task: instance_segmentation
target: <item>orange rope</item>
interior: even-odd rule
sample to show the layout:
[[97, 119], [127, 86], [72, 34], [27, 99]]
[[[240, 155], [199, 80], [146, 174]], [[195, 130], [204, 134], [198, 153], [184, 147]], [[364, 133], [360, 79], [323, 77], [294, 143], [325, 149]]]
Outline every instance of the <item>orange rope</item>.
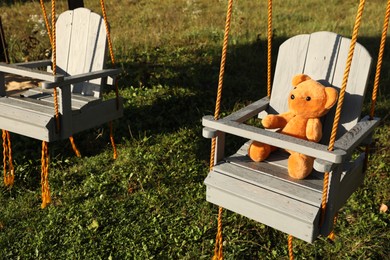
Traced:
[[[52, 45], [52, 71], [53, 75], [56, 75], [56, 42], [55, 44], [56, 38], [56, 27], [55, 22], [56, 22], [55, 18], [56, 14], [55, 7], [56, 9], [55, 0], [52, 0], [51, 12], [52, 18], [51, 16], [52, 28], [52, 37], [51, 39], [53, 40]], [[56, 125], [56, 131], [59, 132], [60, 130], [59, 110], [57, 88], [55, 87], [53, 88], [54, 102], [55, 115]]]
[[47, 15], [46, 9], [44, 3], [44, 1], [42, 0], [40, 0], [41, 9], [44, 17], [44, 20], [48, 35], [49, 36], [50, 44], [53, 45], [53, 40], [51, 31]]
[[[106, 11], [104, 0], [100, 0], [100, 3], [106, 31], [108, 44], [110, 57], [111, 58], [112, 66], [115, 66], [116, 61], [115, 60], [112, 43], [108, 20], [107, 16]], [[118, 155], [117, 152], [116, 146], [115, 144], [113, 131], [112, 122], [110, 122], [110, 139], [113, 150], [113, 158], [116, 159]], [[119, 109], [119, 98], [118, 81], [116, 78], [114, 84], [115, 84], [116, 104], [117, 109]]]
[[110, 141], [113, 148], [113, 159], [117, 159], [118, 155], [116, 145], [114, 140], [113, 129], [113, 125], [112, 120], [109, 124], [110, 132]]
[[76, 145], [74, 140], [73, 136], [70, 136], [69, 138], [72, 148], [75, 153], [77, 157], [81, 157], [81, 154]]
[[[49, 23], [45, 6], [43, 0], [40, 0], [41, 9], [43, 14], [46, 27], [52, 49], [54, 48], [52, 47], [57, 48], [53, 45], [55, 45], [55, 41], [54, 43], [52, 32]], [[73, 137], [72, 135], [69, 139], [73, 150], [77, 157], [81, 157], [81, 155], [74, 141]], [[58, 112], [58, 101], [55, 101], [54, 104], [55, 108], [57, 102], [57, 108], [54, 109], [57, 110], [57, 114]], [[59, 122], [57, 122], [57, 129], [59, 129]], [[54, 93], [55, 92], [58, 90], [54, 89]], [[57, 97], [53, 98], [56, 99], [56, 98]]]
[[290, 260], [294, 260], [293, 249], [293, 237], [292, 235], [288, 235], [288, 250], [289, 258]]
[[42, 141], [41, 163], [41, 191], [42, 201], [41, 208], [45, 208], [51, 201], [50, 195], [50, 191], [48, 175], [49, 162], [48, 149], [48, 145], [46, 141]]
[[[355, 47], [356, 45], [358, 33], [365, 4], [365, 0], [360, 0], [360, 1], [356, 17], [351, 40], [349, 52], [348, 54], [346, 66], [343, 77], [342, 86], [339, 94], [339, 98], [336, 109], [335, 116], [332, 129], [330, 140], [328, 148], [329, 151], [333, 151], [339, 122], [347, 85], [350, 70]], [[324, 176], [322, 197], [321, 208], [321, 218], [320, 225], [322, 225], [324, 221], [325, 217], [327, 199], [328, 195], [328, 187], [330, 174], [329, 172], [325, 172]]]
[[[4, 178], [4, 182], [5, 186], [13, 186], [14, 182], [14, 168], [12, 160], [12, 149], [10, 135], [8, 131], [4, 130], [2, 130], [3, 146], [3, 164]], [[8, 164], [9, 170], [7, 170], [7, 157], [8, 159]]]
[[272, 0], [268, 0], [268, 14], [267, 33], [267, 96], [270, 97], [271, 95], [271, 65], [272, 59], [271, 61], [272, 47]]
[[390, 0], [388, 0], [386, 10], [381, 38], [379, 51], [377, 64], [376, 69], [374, 84], [371, 102], [370, 115], [371, 120], [374, 116], [376, 102], [377, 98], [377, 94], [379, 86], [379, 82], [382, 65], [384, 49], [385, 49], [386, 38], [389, 24], [390, 12]]
[[[218, 120], [220, 112], [221, 98], [222, 97], [223, 81], [225, 69], [227, 52], [228, 41], [231, 22], [232, 11], [233, 5], [233, 0], [229, 0], [228, 4], [224, 34], [221, 59], [219, 76], [218, 81], [216, 104], [214, 115], [214, 119]], [[216, 238], [214, 254], [213, 259], [223, 259], [223, 249], [222, 226], [222, 216], [223, 208], [219, 206], [218, 217], [218, 226]], [[215, 162], [215, 158], [216, 138], [212, 138], [210, 161], [210, 172], [213, 167]]]
[[[335, 233], [333, 229], [330, 234], [328, 236], [329, 239], [333, 241], [335, 240]], [[336, 214], [333, 221], [333, 226], [335, 226], [337, 222], [338, 214]]]

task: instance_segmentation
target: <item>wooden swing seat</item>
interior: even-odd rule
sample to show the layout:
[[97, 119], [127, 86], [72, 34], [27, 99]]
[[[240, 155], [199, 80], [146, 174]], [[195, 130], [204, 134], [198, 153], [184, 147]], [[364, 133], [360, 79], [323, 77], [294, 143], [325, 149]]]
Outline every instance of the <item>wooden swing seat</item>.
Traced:
[[[52, 62], [48, 60], [30, 62], [11, 65], [0, 62], [0, 128], [12, 132], [33, 138], [49, 142], [68, 138], [74, 134], [100, 125], [119, 118], [123, 115], [123, 98], [103, 100], [101, 95], [102, 89], [112, 82], [112, 78], [119, 74], [119, 69], [103, 69], [106, 59], [106, 50], [107, 44], [106, 33], [103, 18], [99, 15], [85, 8], [79, 8], [74, 10], [65, 12], [60, 15], [56, 23], [57, 35], [56, 42], [57, 50], [57, 75], [52, 75], [51, 68]], [[5, 74], [13, 74], [28, 77], [42, 81], [42, 88], [34, 88], [26, 90], [7, 93], [5, 87]], [[60, 115], [60, 132], [56, 128], [53, 87], [58, 87], [58, 103]], [[47, 68], [47, 71], [40, 70], [36, 68]]]
[[[271, 100], [267, 96], [224, 118], [216, 120], [211, 116], [204, 116], [203, 121], [203, 136], [207, 138], [217, 137], [215, 157], [216, 164], [205, 180], [208, 201], [311, 243], [321, 234], [328, 235], [332, 229], [335, 214], [364, 180], [364, 153], [360, 153], [357, 157], [352, 159], [355, 148], [364, 143], [369, 143], [374, 129], [379, 123], [379, 119], [368, 120], [368, 118], [359, 119], [371, 62], [371, 57], [361, 44], [356, 45], [345, 97], [344, 105], [334, 151], [328, 151], [328, 146], [323, 144], [329, 141], [330, 130], [333, 124], [334, 110], [329, 112], [323, 120], [324, 135], [322, 143], [315, 143], [299, 139], [245, 124], [247, 120], [257, 115], [262, 116], [267, 113], [281, 113], [287, 110], [287, 95], [291, 89], [291, 80], [294, 75], [304, 73], [326, 85], [340, 89], [350, 42], [351, 40], [330, 32], [318, 32], [312, 34], [298, 35], [287, 40], [280, 46], [273, 85]], [[252, 161], [247, 155], [248, 141], [233, 155], [224, 157], [224, 142], [226, 133], [276, 146], [282, 149], [272, 154], [266, 161], [258, 163]], [[310, 176], [303, 180], [294, 180], [288, 176], [287, 167], [288, 154], [283, 149], [291, 150], [315, 157], [314, 169]], [[320, 228], [320, 214], [324, 172], [330, 172], [329, 192], [326, 212], [323, 224]]]

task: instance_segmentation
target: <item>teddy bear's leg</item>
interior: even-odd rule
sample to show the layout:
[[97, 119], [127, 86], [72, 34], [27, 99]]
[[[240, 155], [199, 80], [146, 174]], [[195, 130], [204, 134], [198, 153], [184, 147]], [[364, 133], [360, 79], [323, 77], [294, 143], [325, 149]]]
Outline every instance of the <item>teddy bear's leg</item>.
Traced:
[[262, 161], [268, 157], [271, 152], [272, 149], [270, 145], [255, 141], [253, 141], [250, 145], [248, 149], [248, 154], [249, 156], [253, 161], [258, 162]]
[[298, 153], [291, 153], [288, 160], [288, 172], [290, 176], [296, 179], [303, 179], [308, 176], [311, 172], [313, 168], [314, 158]]

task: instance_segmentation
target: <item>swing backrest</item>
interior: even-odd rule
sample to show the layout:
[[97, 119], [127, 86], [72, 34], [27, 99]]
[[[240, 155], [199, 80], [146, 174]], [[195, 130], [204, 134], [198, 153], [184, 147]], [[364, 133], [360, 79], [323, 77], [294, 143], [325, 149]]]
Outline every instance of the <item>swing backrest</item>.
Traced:
[[[68, 76], [72, 76], [84, 73], [96, 71], [103, 69], [106, 57], [106, 47], [107, 43], [105, 26], [103, 18], [99, 15], [85, 8], [78, 8], [74, 10], [66, 11], [59, 16], [56, 25], [57, 73]], [[72, 85], [72, 93], [78, 93], [83, 95], [100, 97], [101, 85], [101, 79], [85, 82]]]
[[[341, 87], [351, 40], [331, 32], [317, 32], [310, 34], [298, 35], [287, 40], [280, 46], [277, 61], [273, 83], [269, 109], [267, 112], [272, 114], [285, 112], [288, 108], [287, 102], [288, 98], [287, 96], [292, 88], [291, 82], [294, 75], [301, 73], [307, 74], [314, 79], [319, 81], [326, 86], [333, 86], [339, 90]], [[359, 119], [362, 109], [366, 87], [369, 75], [372, 59], [367, 50], [357, 42], [355, 49], [347, 86], [344, 102], [337, 134], [337, 138], [353, 127]], [[323, 137], [321, 143], [328, 145], [334, 117], [335, 106], [323, 119]]]

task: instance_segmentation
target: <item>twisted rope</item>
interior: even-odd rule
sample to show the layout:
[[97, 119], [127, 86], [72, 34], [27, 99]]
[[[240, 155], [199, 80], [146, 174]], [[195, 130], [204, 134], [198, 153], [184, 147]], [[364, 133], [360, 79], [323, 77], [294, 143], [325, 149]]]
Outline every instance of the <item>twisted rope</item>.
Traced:
[[390, 12], [390, 0], [388, 0], [387, 3], [385, 16], [384, 21], [381, 38], [377, 64], [376, 69], [374, 84], [372, 96], [371, 100], [370, 115], [371, 120], [374, 116], [377, 97], [377, 94], [379, 86], [379, 82], [382, 65], [385, 46], [388, 28], [389, 24]]
[[48, 144], [46, 141], [42, 141], [41, 162], [41, 193], [42, 199], [41, 208], [45, 208], [51, 202], [50, 193], [49, 180], [48, 176], [49, 170], [49, 163], [48, 148]]
[[[346, 66], [343, 77], [342, 86], [339, 94], [339, 98], [336, 109], [335, 116], [332, 128], [330, 140], [328, 148], [329, 151], [333, 151], [339, 122], [342, 108], [343, 104], [350, 70], [355, 47], [363, 13], [365, 2], [365, 0], [360, 0], [354, 26], [347, 59]], [[328, 195], [328, 188], [330, 173], [326, 171], [324, 175], [322, 196], [321, 203], [321, 217], [320, 224], [322, 227], [325, 217], [326, 207]]]
[[270, 97], [271, 95], [271, 65], [272, 59], [271, 61], [272, 47], [272, 0], [268, 0], [268, 11], [267, 30], [267, 96]]
[[[104, 0], [100, 0], [100, 3], [103, 17], [105, 25], [106, 32], [108, 45], [111, 62], [113, 67], [114, 67], [116, 63], [112, 44], [111, 35], [110, 33], [108, 20], [105, 5]], [[113, 132], [112, 122], [109, 123], [110, 131], [110, 140], [113, 150], [113, 158], [116, 159], [118, 155]], [[116, 78], [114, 83], [115, 87], [116, 103], [116, 108], [119, 109], [119, 97], [118, 82]]]
[[[231, 20], [233, 4], [233, 0], [229, 0], [227, 10], [225, 26], [223, 42], [221, 59], [219, 76], [218, 80], [218, 84], [216, 102], [215, 110], [214, 115], [214, 119], [218, 120], [220, 112], [221, 98], [222, 96], [223, 82], [225, 70], [227, 51], [229, 35], [230, 28], [231, 24]], [[223, 208], [219, 206], [218, 215], [218, 223], [214, 254], [213, 259], [215, 260], [219, 259], [223, 259], [223, 249], [222, 226], [222, 218]], [[212, 138], [210, 161], [210, 171], [213, 169], [215, 162], [216, 137]]]
[[290, 260], [294, 260], [293, 249], [293, 237], [292, 235], [288, 235], [288, 250], [289, 258]]
[[[50, 27], [44, 2], [43, 0], [40, 0], [41, 9], [44, 17], [45, 24], [48, 34], [50, 43], [52, 47], [53, 48], [51, 49], [56, 48], [55, 43], [55, 37], [53, 40], [53, 35]], [[76, 145], [74, 139], [72, 135], [69, 139], [70, 142], [73, 150], [77, 157], [81, 157], [81, 154]], [[57, 112], [58, 114], [58, 101], [56, 93], [55, 95], [54, 100], [54, 105], [56, 108], [56, 102], [57, 104]], [[57, 124], [57, 129], [59, 129], [59, 121]], [[55, 93], [57, 91], [55, 87], [54, 90]]]
[[[4, 178], [4, 182], [5, 186], [9, 186], [9, 187], [13, 186], [14, 182], [14, 169], [12, 155], [12, 148], [10, 134], [7, 130], [2, 130], [3, 146], [3, 164]], [[8, 159], [8, 167], [9, 169], [7, 171], [7, 157]]]

